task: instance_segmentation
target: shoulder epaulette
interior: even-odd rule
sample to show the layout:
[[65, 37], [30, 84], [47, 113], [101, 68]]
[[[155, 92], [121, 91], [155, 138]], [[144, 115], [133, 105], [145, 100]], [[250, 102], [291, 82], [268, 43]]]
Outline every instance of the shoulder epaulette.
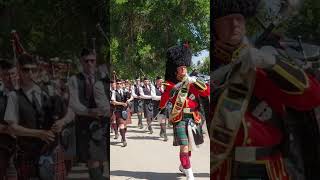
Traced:
[[289, 94], [302, 94], [309, 86], [309, 82], [306, 74], [303, 69], [288, 62], [281, 60], [277, 59], [276, 64], [273, 66], [271, 70], [266, 70], [267, 73], [269, 78], [283, 91]]
[[202, 91], [207, 89], [207, 87], [206, 83], [198, 78], [197, 78], [196, 82], [194, 84], [197, 89], [202, 90]]

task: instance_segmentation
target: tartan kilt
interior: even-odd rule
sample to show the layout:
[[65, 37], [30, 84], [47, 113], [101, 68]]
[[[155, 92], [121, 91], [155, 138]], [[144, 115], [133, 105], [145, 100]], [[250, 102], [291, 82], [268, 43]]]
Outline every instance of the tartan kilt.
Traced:
[[[189, 138], [188, 129], [188, 122], [191, 120], [194, 124], [194, 120], [191, 118], [185, 118], [180, 121], [176, 123], [173, 123], [173, 136], [174, 134], [173, 142], [173, 146], [189, 145], [189, 141], [188, 136]], [[202, 144], [203, 140], [203, 136], [201, 136], [197, 138], [194, 138], [196, 142], [194, 143], [198, 144]], [[202, 126], [198, 124], [197, 127], [198, 133], [199, 131], [202, 135]]]
[[178, 122], [173, 124], [173, 133], [174, 137], [173, 142], [173, 146], [188, 145], [189, 143], [187, 129], [187, 125], [188, 125], [186, 121], [181, 120], [181, 121]]
[[19, 180], [29, 180], [33, 178], [39, 178], [39, 163], [38, 165], [39, 160], [39, 156], [36, 156], [35, 154], [28, 152], [29, 153], [18, 151], [17, 155], [15, 158], [15, 166], [17, 171], [17, 175]]
[[143, 106], [143, 100], [139, 99], [137, 99], [135, 98], [133, 102], [134, 109], [133, 113], [142, 113], [144, 111]]
[[[115, 114], [116, 123], [118, 124], [122, 124], [126, 125], [127, 124], [127, 120], [125, 120], [123, 119], [121, 113], [123, 112], [121, 110], [117, 110], [113, 113]], [[129, 115], [128, 113], [128, 117], [129, 119]]]
[[110, 123], [116, 123], [115, 110], [115, 106], [113, 105], [111, 105], [110, 113], [111, 113], [110, 119]]
[[130, 101], [129, 103], [128, 101], [128, 105], [129, 111], [130, 113], [134, 113], [134, 101]]
[[159, 107], [160, 101], [157, 101], [153, 100], [153, 117], [155, 118], [159, 112]]
[[126, 121], [126, 124], [132, 124], [131, 114], [132, 112], [130, 108], [127, 109], [128, 117]]
[[0, 148], [0, 178], [1, 180], [5, 177], [7, 173], [7, 169], [9, 166], [10, 157], [10, 153], [6, 150]]
[[[53, 179], [58, 180], [62, 180], [66, 179], [67, 173], [66, 175], [65, 159], [64, 154], [64, 150], [63, 148], [60, 144], [56, 146], [54, 150], [45, 154], [41, 156], [40, 155], [39, 166], [39, 175], [41, 179], [48, 180]], [[51, 160], [51, 161], [49, 160], [50, 158]]]
[[64, 151], [63, 147], [59, 145], [56, 149], [55, 156], [57, 157], [57, 161], [55, 163], [54, 167], [55, 179], [58, 180], [65, 180], [67, 175], [66, 168], [65, 160]]
[[89, 160], [101, 161], [105, 161], [107, 157], [107, 148], [105, 130], [107, 124], [103, 120], [85, 116], [77, 116], [76, 119], [76, 146], [77, 158], [78, 158], [80, 162], [84, 162], [85, 163]]
[[64, 149], [64, 153], [66, 161], [67, 160], [72, 160], [76, 155], [76, 140], [75, 127], [75, 123], [73, 120], [70, 124], [69, 122], [62, 131], [61, 134], [62, 138], [61, 139], [61, 143]]
[[147, 118], [153, 118], [154, 116], [153, 111], [154, 107], [153, 109], [153, 104], [152, 100], [144, 100], [144, 117]]
[[115, 112], [114, 111], [110, 112], [112, 113], [110, 119], [110, 123], [113, 124], [111, 123], [116, 123], [116, 119]]

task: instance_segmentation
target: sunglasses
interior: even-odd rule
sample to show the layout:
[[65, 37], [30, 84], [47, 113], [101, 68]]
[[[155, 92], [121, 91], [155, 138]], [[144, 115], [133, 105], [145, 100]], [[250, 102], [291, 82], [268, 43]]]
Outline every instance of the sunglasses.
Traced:
[[96, 62], [96, 59], [86, 59], [84, 61], [87, 65], [89, 62], [92, 63]]
[[38, 69], [36, 68], [22, 67], [24, 68], [21, 68], [23, 72], [33, 72], [33, 73], [38, 71]]

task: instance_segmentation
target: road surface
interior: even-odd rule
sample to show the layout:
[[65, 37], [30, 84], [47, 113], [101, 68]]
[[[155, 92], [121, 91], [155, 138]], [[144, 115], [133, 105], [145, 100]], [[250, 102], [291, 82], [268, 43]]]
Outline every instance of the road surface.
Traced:
[[[139, 129], [137, 126], [137, 117], [135, 114], [132, 118], [132, 124], [128, 125], [127, 136], [128, 147], [122, 147], [120, 135], [118, 140], [114, 140], [114, 134], [111, 134], [110, 144], [111, 180], [132, 180], [136, 179], [143, 180], [174, 180], [187, 179], [179, 172], [178, 167], [180, 163], [179, 158], [179, 147], [172, 146], [173, 138], [173, 132], [171, 127], [167, 131], [169, 137], [169, 141], [165, 142], [163, 140], [159, 135], [160, 131], [160, 127], [158, 122], [153, 122], [154, 133], [150, 134], [145, 129]], [[205, 135], [205, 142], [198, 151], [192, 152], [192, 157], [191, 161], [192, 167], [196, 180], [209, 180], [209, 171], [210, 167], [209, 158], [209, 139], [206, 133]], [[146, 123], [145, 118], [143, 121], [145, 126]]]

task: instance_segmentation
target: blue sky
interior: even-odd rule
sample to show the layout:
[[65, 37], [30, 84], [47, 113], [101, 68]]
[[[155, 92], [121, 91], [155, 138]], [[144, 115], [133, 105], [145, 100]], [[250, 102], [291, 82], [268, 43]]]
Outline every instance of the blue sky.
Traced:
[[195, 65], [196, 65], [199, 60], [201, 61], [199, 62], [202, 62], [204, 58], [209, 56], [209, 51], [207, 50], [203, 50], [199, 52], [197, 56], [193, 55], [195, 56], [192, 56], [192, 64]]

